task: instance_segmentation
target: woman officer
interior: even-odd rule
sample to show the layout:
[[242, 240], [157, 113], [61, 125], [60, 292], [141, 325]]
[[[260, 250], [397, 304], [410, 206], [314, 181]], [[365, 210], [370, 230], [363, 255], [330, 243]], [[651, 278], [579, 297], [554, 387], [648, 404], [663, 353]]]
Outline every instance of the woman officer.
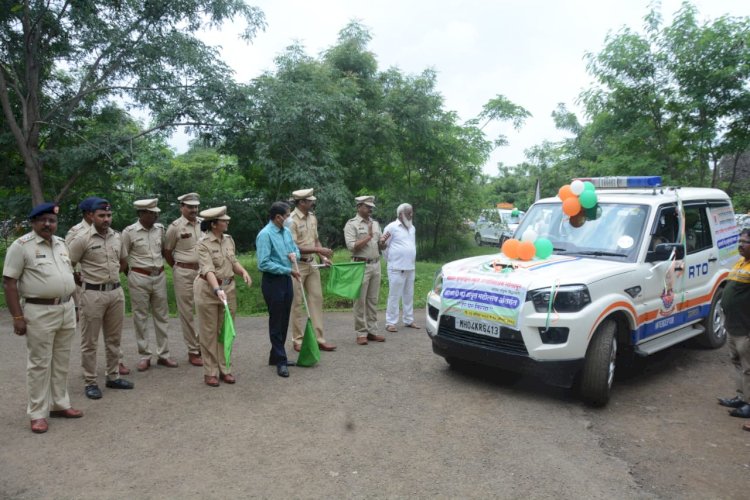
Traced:
[[194, 297], [200, 325], [199, 339], [204, 368], [204, 380], [207, 385], [214, 387], [219, 386], [219, 379], [229, 384], [235, 384], [235, 378], [231, 373], [231, 366], [227, 367], [223, 347], [218, 341], [224, 318], [224, 302], [228, 303], [231, 315], [235, 316], [237, 304], [233, 274], [241, 275], [245, 283], [251, 285], [252, 281], [248, 273], [236, 258], [234, 240], [226, 232], [230, 218], [226, 213], [226, 206], [203, 210], [201, 214], [201, 230], [205, 233], [196, 246], [199, 260], [199, 273], [194, 282]]

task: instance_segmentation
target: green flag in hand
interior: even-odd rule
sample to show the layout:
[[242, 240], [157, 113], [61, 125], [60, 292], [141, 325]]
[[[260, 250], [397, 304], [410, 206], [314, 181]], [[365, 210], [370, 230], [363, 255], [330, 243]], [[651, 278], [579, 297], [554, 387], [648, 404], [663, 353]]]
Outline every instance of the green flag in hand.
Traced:
[[311, 367], [318, 363], [320, 359], [320, 352], [313, 326], [310, 318], [308, 316], [304, 335], [298, 358], [295, 365], [305, 367]]
[[331, 271], [326, 287], [326, 292], [350, 299], [358, 299], [365, 271], [365, 262], [350, 262], [348, 263], [342, 263], [332, 264]]
[[226, 364], [226, 370], [229, 371], [231, 357], [232, 345], [236, 335], [232, 317], [227, 303], [224, 303], [225, 309], [224, 319], [221, 331], [218, 339], [218, 343], [223, 344]]

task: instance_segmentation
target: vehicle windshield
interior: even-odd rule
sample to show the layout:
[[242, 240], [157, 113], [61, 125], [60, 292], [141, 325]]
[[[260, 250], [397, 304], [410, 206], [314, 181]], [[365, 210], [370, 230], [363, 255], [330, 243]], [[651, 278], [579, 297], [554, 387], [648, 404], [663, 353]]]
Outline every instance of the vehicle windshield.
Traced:
[[521, 237], [527, 229], [532, 228], [539, 237], [546, 237], [552, 242], [555, 254], [593, 256], [611, 260], [635, 262], [640, 247], [649, 210], [647, 205], [603, 203], [597, 205], [594, 217], [586, 219], [578, 228], [571, 225], [571, 218], [562, 213], [561, 203], [534, 204], [526, 214], [516, 233], [516, 237]]
[[507, 224], [518, 224], [523, 217], [525, 212], [519, 211], [517, 215], [512, 215], [512, 212], [500, 212], [501, 220]]

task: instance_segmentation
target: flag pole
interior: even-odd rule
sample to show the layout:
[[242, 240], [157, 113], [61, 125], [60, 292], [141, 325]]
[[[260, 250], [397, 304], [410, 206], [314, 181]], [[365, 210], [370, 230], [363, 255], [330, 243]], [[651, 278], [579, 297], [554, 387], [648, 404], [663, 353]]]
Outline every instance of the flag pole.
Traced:
[[306, 311], [308, 319], [310, 319], [310, 315], [308, 305], [306, 298], [306, 294], [304, 289], [304, 285], [301, 280], [301, 274], [299, 270], [298, 264], [296, 258], [294, 261], [295, 270], [299, 273], [300, 273], [300, 281], [299, 279], [300, 287], [302, 293], [304, 304]]

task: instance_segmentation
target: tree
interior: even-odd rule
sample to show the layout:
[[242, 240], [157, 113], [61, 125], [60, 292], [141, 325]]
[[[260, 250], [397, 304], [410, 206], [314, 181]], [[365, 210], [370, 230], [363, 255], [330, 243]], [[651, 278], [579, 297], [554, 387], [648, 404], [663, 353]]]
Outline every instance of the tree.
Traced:
[[[215, 26], [239, 16], [248, 23], [242, 38], [249, 40], [264, 24], [263, 12], [238, 0], [186, 0], [171, 2], [155, 0], [102, 0], [95, 2], [64, 0], [0, 0], [0, 99], [4, 125], [12, 134], [25, 176], [28, 180], [33, 205], [45, 198], [45, 177], [61, 166], [59, 161], [67, 144], [87, 144], [107, 156], [112, 150], [113, 144], [88, 140], [87, 124], [115, 99], [129, 106], [143, 107], [152, 114], [153, 122], [146, 130], [137, 131], [117, 144], [126, 143], [153, 131], [168, 129], [177, 125], [188, 125], [197, 129], [214, 126], [219, 119], [225, 96], [232, 94], [231, 72], [218, 58], [215, 50], [199, 41], [194, 35], [202, 28]], [[60, 199], [85, 165], [73, 163], [56, 198]]]

